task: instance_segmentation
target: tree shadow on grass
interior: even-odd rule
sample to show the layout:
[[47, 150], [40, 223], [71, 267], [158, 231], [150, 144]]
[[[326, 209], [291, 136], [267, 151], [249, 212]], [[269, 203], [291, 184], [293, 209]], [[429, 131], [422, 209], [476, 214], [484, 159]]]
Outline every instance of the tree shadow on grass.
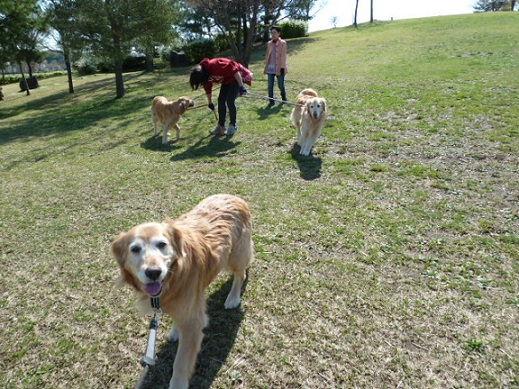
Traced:
[[[204, 337], [193, 376], [190, 382], [190, 388], [209, 389], [227, 359], [234, 344], [242, 321], [245, 315], [241, 307], [233, 310], [225, 310], [223, 306], [232, 285], [232, 277], [208, 297], [207, 310], [209, 318], [209, 325], [204, 331]], [[149, 368], [136, 386], [139, 389], [153, 389], [168, 388], [173, 371], [173, 363], [177, 352], [178, 342], [164, 342], [157, 352], [156, 365]], [[244, 284], [246, 288], [247, 279]]]
[[320, 157], [316, 157], [311, 154], [308, 156], [304, 156], [299, 154], [301, 147], [295, 143], [292, 148], [289, 152], [297, 163], [300, 171], [300, 176], [305, 180], [311, 181], [321, 177], [321, 173], [322, 161]]

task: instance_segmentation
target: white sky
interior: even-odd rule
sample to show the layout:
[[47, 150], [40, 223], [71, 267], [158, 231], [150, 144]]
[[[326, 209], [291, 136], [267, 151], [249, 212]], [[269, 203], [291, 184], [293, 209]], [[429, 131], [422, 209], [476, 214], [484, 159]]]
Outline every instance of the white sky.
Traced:
[[[456, 14], [469, 14], [473, 12], [473, 6], [478, 0], [373, 0], [374, 20], [390, 20], [392, 16], [394, 20]], [[309, 23], [309, 32], [323, 30], [333, 28], [331, 21], [331, 17], [337, 17], [337, 27], [349, 26], [353, 24], [354, 13], [355, 9], [355, 0], [319, 0], [313, 10], [318, 10], [321, 5], [325, 5]], [[370, 18], [370, 0], [359, 0], [359, 6], [357, 20], [358, 23], [368, 22]]]

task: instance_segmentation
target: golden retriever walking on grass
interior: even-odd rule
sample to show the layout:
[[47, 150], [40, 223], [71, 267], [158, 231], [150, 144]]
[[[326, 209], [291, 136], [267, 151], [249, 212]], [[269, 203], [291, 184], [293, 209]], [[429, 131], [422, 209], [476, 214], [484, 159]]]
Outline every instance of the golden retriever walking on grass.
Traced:
[[158, 123], [162, 124], [163, 130], [162, 143], [167, 144], [167, 137], [169, 134], [169, 129], [172, 127], [176, 129], [176, 140], [178, 141], [180, 137], [180, 128], [177, 123], [178, 123], [182, 115], [186, 112], [189, 107], [194, 107], [194, 101], [187, 97], [181, 97], [174, 101], [169, 101], [165, 96], [156, 96], [153, 100], [151, 111], [153, 126], [154, 124], [154, 136], [158, 136]]
[[233, 274], [233, 283], [224, 305], [227, 310], [239, 307], [241, 300], [241, 289], [246, 276], [246, 271], [253, 258], [253, 243], [251, 237], [251, 217], [248, 205], [240, 198], [230, 195], [220, 194], [211, 196], [202, 201], [191, 211], [173, 220], [168, 219], [160, 223], [147, 223], [138, 225], [116, 238], [112, 244], [112, 252], [120, 268], [121, 280], [129, 285], [135, 290], [139, 300], [139, 306], [144, 313], [151, 312], [150, 296], [158, 296], [161, 310], [173, 318], [174, 325], [168, 336], [171, 341], [179, 341], [177, 353], [173, 366], [173, 375], [170, 382], [170, 389], [187, 389], [200, 349], [203, 336], [202, 330], [208, 323], [206, 312], [206, 288], [224, 268]]
[[326, 100], [318, 96], [317, 92], [312, 89], [308, 88], [301, 91], [298, 95], [296, 101], [297, 105], [293, 108], [291, 115], [291, 119], [297, 131], [297, 143], [301, 146], [300, 155], [308, 156], [317, 139], [321, 134], [327, 115], [326, 104]]

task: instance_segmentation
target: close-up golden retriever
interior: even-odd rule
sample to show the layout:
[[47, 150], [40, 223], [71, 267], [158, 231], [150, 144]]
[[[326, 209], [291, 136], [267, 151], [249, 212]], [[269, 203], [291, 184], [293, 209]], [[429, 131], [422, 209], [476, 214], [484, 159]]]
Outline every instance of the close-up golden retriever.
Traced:
[[308, 156], [317, 139], [320, 135], [326, 119], [327, 118], [326, 101], [324, 98], [318, 96], [317, 92], [312, 89], [308, 88], [301, 91], [298, 95], [296, 100], [296, 104], [291, 113], [291, 119], [297, 131], [297, 143], [301, 146], [300, 155]]
[[151, 111], [153, 126], [154, 124], [154, 136], [158, 136], [158, 124], [160, 123], [163, 127], [162, 143], [167, 144], [167, 137], [169, 134], [169, 129], [172, 127], [176, 129], [176, 140], [178, 141], [180, 137], [180, 128], [177, 124], [189, 107], [194, 107], [195, 103], [193, 99], [183, 96], [174, 101], [169, 101], [165, 96], [156, 96], [153, 100]]
[[208, 323], [206, 312], [206, 289], [221, 270], [226, 269], [233, 275], [233, 283], [224, 305], [227, 310], [239, 307], [241, 300], [241, 289], [246, 277], [246, 271], [253, 258], [253, 243], [251, 237], [251, 215], [247, 203], [239, 197], [223, 194], [217, 194], [209, 197], [202, 201], [191, 211], [173, 220], [169, 218], [161, 223], [148, 223], [137, 225], [127, 232], [121, 234], [112, 242], [112, 252], [120, 268], [122, 282], [130, 285], [136, 292], [140, 309], [144, 313], [152, 312], [149, 296], [158, 296], [161, 310], [172, 317], [174, 324], [167, 338], [172, 341], [179, 341], [178, 348], [173, 366], [173, 373], [169, 387], [176, 389], [187, 389], [201, 345], [203, 334], [202, 330]]

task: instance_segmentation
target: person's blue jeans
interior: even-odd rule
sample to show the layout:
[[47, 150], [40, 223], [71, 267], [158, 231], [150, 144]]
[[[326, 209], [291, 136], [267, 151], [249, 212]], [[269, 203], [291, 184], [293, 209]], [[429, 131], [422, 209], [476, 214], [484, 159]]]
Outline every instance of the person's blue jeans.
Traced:
[[[282, 100], [286, 100], [285, 81], [285, 76], [283, 75], [268, 74], [268, 90], [269, 98], [274, 98], [274, 86], [275, 78], [277, 78], [277, 84], [281, 94]], [[270, 100], [271, 105], [275, 101], [271, 100]]]

